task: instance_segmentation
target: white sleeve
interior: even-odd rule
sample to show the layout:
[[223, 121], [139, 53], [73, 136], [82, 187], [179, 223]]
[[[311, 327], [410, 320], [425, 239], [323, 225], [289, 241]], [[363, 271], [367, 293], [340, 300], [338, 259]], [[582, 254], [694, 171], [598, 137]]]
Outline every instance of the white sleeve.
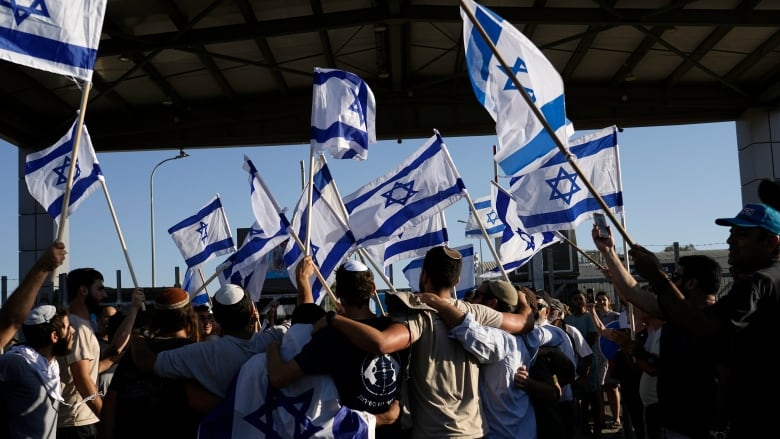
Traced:
[[517, 346], [515, 339], [503, 330], [491, 327], [481, 325], [475, 321], [472, 313], [467, 313], [462, 323], [449, 330], [450, 337], [459, 341], [467, 351], [475, 356], [479, 362], [483, 364], [490, 363], [495, 363], [502, 360], [511, 352], [515, 351]]

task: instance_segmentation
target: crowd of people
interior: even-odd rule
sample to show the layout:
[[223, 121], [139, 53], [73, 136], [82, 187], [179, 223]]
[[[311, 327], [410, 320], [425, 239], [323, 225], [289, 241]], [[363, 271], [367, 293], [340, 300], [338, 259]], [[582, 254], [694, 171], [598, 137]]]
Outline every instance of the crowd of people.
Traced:
[[315, 305], [310, 286], [316, 268], [310, 256], [296, 266], [297, 304], [290, 320], [265, 322], [246, 290], [233, 284], [223, 284], [206, 305], [194, 307], [186, 290], [167, 287], [150, 300], [151, 309], [144, 313], [145, 293], [137, 288], [125, 310], [101, 305], [106, 296], [102, 273], [90, 268], [73, 269], [67, 276], [68, 309], [35, 303], [48, 274], [62, 264], [67, 253], [63, 244], [57, 241], [44, 252], [0, 310], [0, 346], [6, 346], [20, 331], [24, 340], [0, 354], [0, 438], [173, 438], [268, 437], [491, 438], [555, 439], [598, 438], [606, 427], [623, 431], [625, 438], [655, 439], [758, 438], [773, 430], [778, 406], [772, 359], [780, 336], [774, 329], [780, 313], [780, 188], [767, 181], [761, 187], [762, 204], [748, 204], [733, 218], [718, 218], [715, 224], [730, 227], [728, 242], [732, 287], [719, 297], [722, 267], [710, 257], [699, 255], [680, 257], [673, 274], [666, 273], [654, 254], [635, 244], [629, 253], [642, 282], [625, 269], [611, 234], [593, 226], [592, 239], [605, 264], [603, 269], [618, 294], [616, 305], [605, 292], [576, 291], [563, 298], [502, 280], [485, 280], [463, 300], [452, 296], [461, 272], [462, 255], [448, 246], [433, 247], [424, 258], [417, 292], [387, 293], [387, 313], [374, 314], [369, 303], [377, 294], [372, 271], [360, 261], [350, 258], [336, 272], [334, 311]]

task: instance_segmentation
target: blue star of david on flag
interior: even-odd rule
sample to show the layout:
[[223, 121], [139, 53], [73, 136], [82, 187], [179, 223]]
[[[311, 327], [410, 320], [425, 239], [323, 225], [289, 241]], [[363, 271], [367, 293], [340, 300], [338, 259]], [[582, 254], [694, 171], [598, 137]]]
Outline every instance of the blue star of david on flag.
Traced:
[[[558, 172], [557, 177], [545, 180], [552, 190], [549, 200], [562, 199], [567, 205], [570, 204], [572, 196], [581, 190], [580, 186], [576, 182], [578, 175], [575, 173], [568, 173], [562, 166]], [[560, 189], [560, 186], [565, 186], [568, 180], [568, 191]]]
[[265, 434], [266, 438], [283, 439], [274, 429], [273, 412], [279, 409], [283, 409], [292, 415], [295, 420], [295, 438], [308, 438], [323, 429], [313, 424], [307, 417], [307, 412], [312, 401], [313, 389], [308, 390], [297, 396], [287, 397], [277, 389], [269, 386], [266, 392], [266, 396], [265, 403], [255, 411], [244, 417], [247, 422], [254, 426]]
[[526, 243], [526, 247], [525, 250], [534, 250], [535, 248], [535, 242], [534, 237], [529, 234], [521, 228], [516, 228], [516, 232], [520, 239]]
[[[62, 165], [58, 167], [53, 168], [53, 172], [57, 175], [57, 180], [55, 185], [59, 186], [63, 184], [67, 183], [68, 177], [68, 173], [71, 162], [71, 158], [68, 156], [64, 157]], [[77, 160], [73, 179], [74, 183], [79, 178], [81, 171]]]
[[486, 220], [490, 225], [494, 225], [499, 219], [496, 211], [494, 209], [489, 212], [488, 212], [486, 216]]
[[208, 237], [208, 224], [204, 222], [200, 221], [200, 225], [196, 230], [201, 236], [201, 241], [205, 241]]
[[[419, 191], [413, 190], [414, 180], [406, 183], [395, 182], [393, 188], [388, 191], [381, 194], [382, 197], [386, 198], [385, 207], [388, 207], [394, 204], [406, 205], [410, 198]], [[396, 198], [396, 191], [398, 190], [401, 197]], [[406, 194], [402, 194], [403, 190]]]
[[[528, 74], [527, 64], [519, 57], [515, 59], [515, 64], [511, 67], [512, 74], [516, 77], [518, 73], [523, 73]], [[498, 66], [499, 70], [507, 76], [507, 80], [505, 84], [503, 89], [504, 91], [517, 90], [517, 89], [512, 78], [508, 76], [503, 68], [499, 64]], [[523, 87], [531, 98], [533, 102], [536, 102], [536, 98], [533, 89], [528, 87]]]
[[0, 6], [6, 7], [12, 10], [15, 21], [17, 25], [21, 24], [25, 20], [31, 15], [37, 15], [49, 18], [50, 16], [44, 0], [34, 0], [27, 6], [19, 5], [16, 0], [0, 0]]
[[348, 109], [356, 114], [361, 126], [364, 126], [366, 123], [366, 115], [361, 104], [360, 98], [358, 94], [358, 90], [353, 88], [349, 90], [354, 98], [353, 102], [349, 105]]

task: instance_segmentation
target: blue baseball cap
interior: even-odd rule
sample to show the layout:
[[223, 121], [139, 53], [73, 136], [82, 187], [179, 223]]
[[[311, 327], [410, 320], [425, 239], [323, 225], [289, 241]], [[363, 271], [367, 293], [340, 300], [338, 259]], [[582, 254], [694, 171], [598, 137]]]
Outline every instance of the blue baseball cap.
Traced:
[[746, 204], [735, 218], [719, 218], [715, 220], [715, 224], [723, 226], [742, 227], [750, 228], [755, 227], [760, 227], [776, 235], [780, 235], [780, 212], [764, 204]]

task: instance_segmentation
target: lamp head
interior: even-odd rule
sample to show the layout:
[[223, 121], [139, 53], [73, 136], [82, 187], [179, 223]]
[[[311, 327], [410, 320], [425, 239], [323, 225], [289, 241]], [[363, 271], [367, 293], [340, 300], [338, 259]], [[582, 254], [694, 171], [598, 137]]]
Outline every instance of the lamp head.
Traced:
[[180, 149], [179, 155], [175, 157], [178, 159], [181, 158], [185, 158], [191, 156], [182, 149]]

